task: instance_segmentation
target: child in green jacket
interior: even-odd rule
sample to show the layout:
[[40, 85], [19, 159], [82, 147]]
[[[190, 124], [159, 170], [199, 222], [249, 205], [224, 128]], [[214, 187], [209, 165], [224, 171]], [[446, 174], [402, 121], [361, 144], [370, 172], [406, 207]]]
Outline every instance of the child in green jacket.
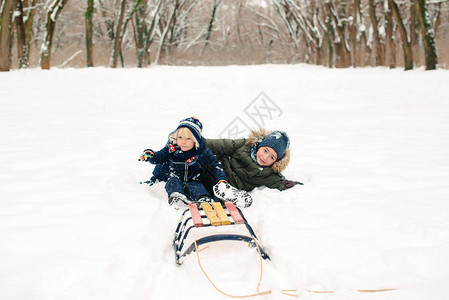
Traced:
[[[284, 131], [275, 131], [271, 132], [264, 129], [260, 129], [251, 132], [248, 138], [244, 139], [208, 139], [206, 142], [207, 146], [216, 156], [221, 163], [228, 181], [233, 187], [243, 190], [250, 191], [256, 187], [263, 186], [284, 190], [292, 187], [301, 182], [287, 180], [280, 174], [287, 166], [290, 160], [289, 137]], [[217, 195], [217, 190], [218, 186], [213, 189]]]

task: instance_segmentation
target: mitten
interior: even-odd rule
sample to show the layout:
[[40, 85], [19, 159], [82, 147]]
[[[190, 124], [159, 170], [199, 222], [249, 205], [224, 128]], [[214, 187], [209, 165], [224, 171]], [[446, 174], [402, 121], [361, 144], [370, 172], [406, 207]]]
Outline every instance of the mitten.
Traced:
[[154, 152], [150, 149], [146, 149], [142, 154], [139, 159], [139, 161], [150, 161], [150, 159], [154, 157]]
[[284, 180], [282, 181], [283, 185], [283, 190], [291, 188], [295, 185], [300, 184], [298, 185], [303, 185], [303, 183], [297, 181], [285, 180]]

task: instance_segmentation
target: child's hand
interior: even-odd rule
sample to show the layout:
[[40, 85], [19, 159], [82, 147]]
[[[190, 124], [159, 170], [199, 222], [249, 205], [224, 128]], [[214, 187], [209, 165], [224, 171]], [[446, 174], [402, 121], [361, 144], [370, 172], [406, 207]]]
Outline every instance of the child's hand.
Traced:
[[303, 183], [296, 181], [287, 180], [283, 180], [282, 183], [283, 183], [283, 187], [284, 191], [286, 189], [292, 188], [295, 185], [300, 184], [298, 185], [303, 185]]
[[142, 154], [139, 159], [139, 161], [148, 161], [152, 158], [154, 157], [154, 152], [150, 149], [146, 149]]

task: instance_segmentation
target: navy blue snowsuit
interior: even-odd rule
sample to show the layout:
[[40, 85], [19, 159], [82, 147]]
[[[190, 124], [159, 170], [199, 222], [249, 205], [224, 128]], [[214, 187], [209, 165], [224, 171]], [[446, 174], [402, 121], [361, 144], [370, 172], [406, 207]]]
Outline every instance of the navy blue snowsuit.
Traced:
[[211, 196], [211, 193], [204, 187], [203, 182], [214, 184], [221, 180], [226, 180], [226, 176], [220, 163], [210, 149], [206, 147], [206, 141], [203, 137], [197, 150], [193, 149], [184, 153], [178, 146], [168, 142], [163, 149], [154, 153], [154, 157], [147, 160], [153, 164], [157, 164], [152, 174], [157, 178], [166, 181], [165, 188], [169, 196], [174, 192], [178, 192], [185, 195], [192, 201], [196, 201], [203, 196]]

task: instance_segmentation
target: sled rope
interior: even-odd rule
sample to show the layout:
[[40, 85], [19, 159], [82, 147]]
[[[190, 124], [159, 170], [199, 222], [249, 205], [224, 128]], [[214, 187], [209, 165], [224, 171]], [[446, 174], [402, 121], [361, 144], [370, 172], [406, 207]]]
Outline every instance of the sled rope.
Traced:
[[[396, 288], [386, 288], [384, 289], [374, 289], [370, 290], [364, 289], [365, 290], [358, 289], [357, 291], [361, 293], [373, 293], [380, 292], [393, 291], [398, 289]], [[295, 288], [294, 290], [281, 290], [281, 293], [284, 295], [299, 298], [298, 292]], [[310, 293], [325, 294], [331, 294], [335, 292], [331, 290], [327, 291], [305, 290]]]
[[[396, 288], [387, 288], [383, 289], [368, 289], [358, 289], [357, 291], [361, 293], [373, 293], [380, 292], [393, 291], [398, 289]], [[320, 291], [310, 290], [306, 290], [307, 292], [314, 293], [333, 293], [335, 292], [331, 290], [327, 291]]]
[[367, 293], [384, 292], [389, 291], [393, 291], [398, 289], [396, 288], [384, 288], [386, 289], [382, 289], [366, 290], [358, 290], [358, 292]]
[[297, 298], [299, 297], [298, 293], [296, 289], [292, 289], [294, 290], [281, 290], [281, 293], [284, 295], [293, 297], [297, 297]]
[[259, 280], [257, 286], [257, 293], [254, 294], [238, 296], [229, 294], [219, 289], [213, 282], [207, 274], [201, 264], [199, 253], [201, 251], [206, 249], [207, 247], [202, 249], [198, 249], [197, 242], [196, 240], [194, 243], [195, 247], [195, 251], [197, 255], [197, 257], [198, 263], [202, 271], [206, 277], [215, 289], [221, 293], [229, 297], [236, 298], [246, 298], [258, 296], [271, 294], [271, 290], [260, 292], [260, 286], [262, 278], [263, 272], [263, 260], [259, 245], [254, 237], [253, 240], [256, 244], [259, 255], [260, 263], [260, 273]]
[[[259, 254], [260, 266], [260, 273], [259, 280], [257, 286], [257, 293], [254, 294], [238, 296], [229, 294], [221, 290], [215, 285], [211, 279], [207, 274], [202, 266], [201, 261], [198, 253], [209, 248], [209, 246], [199, 249], [197, 245], [197, 241], [194, 242], [198, 263], [201, 270], [208, 280], [216, 290], [225, 295], [232, 298], [246, 298], [258, 296], [271, 294], [272, 292], [271, 290], [260, 292], [260, 286], [263, 274], [263, 260], [261, 252], [257, 240], [253, 239], [257, 248]], [[358, 289], [357, 291], [361, 293], [371, 293], [384, 292], [398, 290], [397, 288], [386, 288], [382, 289]], [[299, 295], [297, 289], [285, 289], [281, 290], [282, 295], [299, 298]], [[333, 290], [323, 291], [311, 290], [307, 289], [306, 291], [310, 293], [323, 294], [331, 294], [335, 292]]]

